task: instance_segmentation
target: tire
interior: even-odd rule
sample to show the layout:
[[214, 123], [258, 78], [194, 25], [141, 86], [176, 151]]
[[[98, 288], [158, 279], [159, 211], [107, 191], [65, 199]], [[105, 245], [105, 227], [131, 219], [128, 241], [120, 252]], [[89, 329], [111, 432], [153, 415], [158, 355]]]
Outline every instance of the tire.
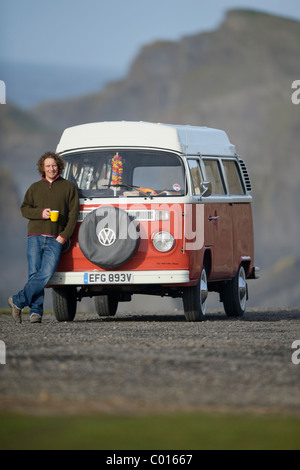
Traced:
[[65, 321], [73, 321], [75, 317], [77, 304], [76, 293], [76, 287], [72, 286], [66, 286], [68, 287], [57, 288], [53, 288], [52, 291], [53, 308], [56, 319], [60, 322]]
[[200, 277], [197, 285], [195, 286], [185, 288], [183, 294], [183, 299], [184, 311], [186, 320], [191, 322], [200, 321], [204, 321], [206, 313], [207, 307], [208, 286], [207, 279], [207, 274], [205, 266], [202, 269]]
[[240, 266], [236, 275], [232, 281], [230, 281], [225, 285], [222, 298], [225, 312], [228, 317], [242, 317], [246, 309], [246, 304], [248, 296], [247, 284], [246, 279], [246, 274], [243, 265]]
[[91, 262], [99, 267], [106, 269], [112, 269], [122, 265], [132, 258], [138, 248], [140, 240], [138, 225], [124, 210], [111, 206], [105, 206], [94, 210], [86, 216], [79, 229], [78, 239], [80, 248], [85, 257]]
[[99, 296], [95, 296], [94, 300], [96, 311], [100, 317], [105, 316], [113, 316], [116, 314], [118, 306], [118, 299], [117, 299], [110, 295], [103, 295]]

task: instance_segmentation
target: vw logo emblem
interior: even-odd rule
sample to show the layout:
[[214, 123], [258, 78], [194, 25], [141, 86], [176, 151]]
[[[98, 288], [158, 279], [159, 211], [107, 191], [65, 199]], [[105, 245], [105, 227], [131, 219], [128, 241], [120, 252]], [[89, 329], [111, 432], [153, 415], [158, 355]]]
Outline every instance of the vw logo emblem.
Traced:
[[114, 231], [112, 229], [108, 228], [103, 228], [99, 233], [98, 238], [100, 243], [104, 246], [111, 246], [116, 240], [116, 235]]

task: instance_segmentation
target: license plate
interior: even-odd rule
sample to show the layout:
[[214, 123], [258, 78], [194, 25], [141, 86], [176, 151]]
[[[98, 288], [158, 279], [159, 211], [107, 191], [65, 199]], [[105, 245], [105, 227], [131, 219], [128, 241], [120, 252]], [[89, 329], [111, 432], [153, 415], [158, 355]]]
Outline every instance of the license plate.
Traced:
[[94, 273], [84, 273], [84, 284], [126, 284], [133, 283], [134, 281], [134, 277], [132, 273], [128, 273], [124, 272], [120, 273], [109, 273], [98, 272]]

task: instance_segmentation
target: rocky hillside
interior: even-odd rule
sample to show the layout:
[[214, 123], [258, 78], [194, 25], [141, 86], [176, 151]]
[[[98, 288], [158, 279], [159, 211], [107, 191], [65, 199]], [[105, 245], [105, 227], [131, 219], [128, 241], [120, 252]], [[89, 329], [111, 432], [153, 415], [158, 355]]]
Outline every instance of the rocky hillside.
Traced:
[[226, 106], [225, 99], [237, 104], [241, 102], [240, 94], [246, 95], [269, 91], [266, 98], [274, 97], [275, 87], [280, 88], [287, 83], [290, 97], [290, 77], [297, 77], [299, 53], [298, 43], [299, 37], [299, 23], [250, 11], [231, 11], [224, 22], [217, 31], [187, 37], [178, 42], [157, 42], [144, 47], [132, 65], [128, 77], [121, 81], [112, 83], [99, 94], [86, 96], [76, 100], [41, 105], [33, 113], [44, 122], [56, 127], [88, 121], [125, 119], [130, 120], [138, 120], [187, 122], [197, 124], [208, 121], [214, 125], [217, 115], [210, 110], [214, 104], [221, 110]]
[[[257, 262], [264, 269], [259, 290], [255, 282], [254, 306], [264, 302], [264, 292], [273, 292], [269, 305], [295, 305], [300, 303], [300, 279], [297, 268], [300, 259], [299, 234], [300, 226], [298, 200], [300, 196], [300, 170], [299, 143], [300, 106], [293, 105], [291, 100], [293, 80], [300, 79], [300, 23], [252, 11], [235, 10], [229, 12], [223, 24], [215, 31], [186, 37], [177, 42], [157, 42], [144, 47], [133, 63], [126, 78], [108, 85], [98, 93], [73, 100], [45, 103], [32, 110], [29, 115], [7, 105], [5, 114], [1, 106], [0, 123], [0, 148], [2, 163], [14, 172], [14, 179], [21, 192], [36, 177], [35, 163], [39, 155], [48, 148], [55, 148], [59, 136], [65, 127], [85, 122], [122, 119], [202, 125], [225, 129], [247, 163], [252, 178]], [[280, 259], [289, 259], [290, 263], [280, 263]], [[287, 292], [297, 292], [287, 296]]]

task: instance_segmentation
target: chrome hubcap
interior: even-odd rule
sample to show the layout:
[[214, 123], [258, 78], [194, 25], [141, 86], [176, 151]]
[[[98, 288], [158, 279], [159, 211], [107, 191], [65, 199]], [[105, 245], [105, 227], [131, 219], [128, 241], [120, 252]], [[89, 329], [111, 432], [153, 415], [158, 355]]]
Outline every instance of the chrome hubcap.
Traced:
[[200, 298], [202, 314], [204, 315], [206, 314], [207, 304], [208, 290], [207, 281], [207, 277], [205, 269], [203, 269], [201, 274], [200, 283]]
[[238, 281], [239, 297], [240, 305], [243, 310], [245, 310], [246, 306], [247, 296], [247, 288], [245, 271], [243, 267], [241, 267], [239, 274], [239, 283]]

